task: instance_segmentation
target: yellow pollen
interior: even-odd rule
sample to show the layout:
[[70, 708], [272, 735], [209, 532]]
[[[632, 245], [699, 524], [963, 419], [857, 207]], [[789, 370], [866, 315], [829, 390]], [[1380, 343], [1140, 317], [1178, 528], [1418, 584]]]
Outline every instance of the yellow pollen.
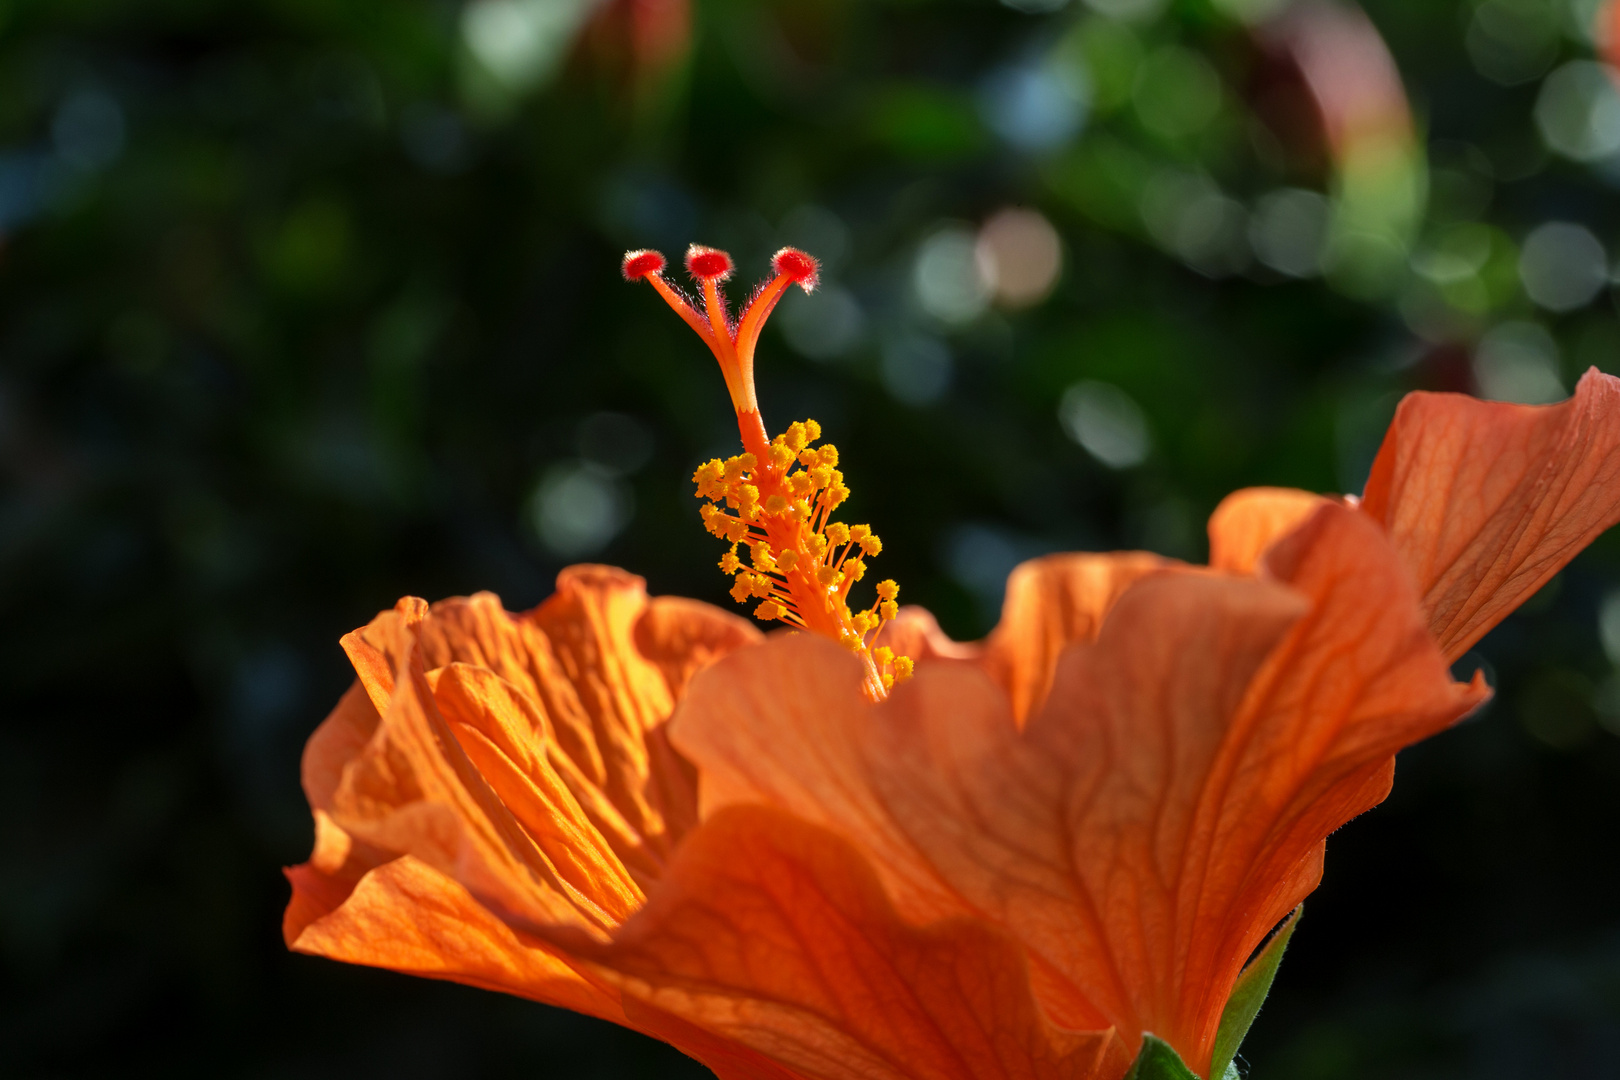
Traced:
[[771, 494], [764, 503], [765, 512], [772, 515], [780, 515], [790, 510], [791, 504], [787, 497], [780, 494]]

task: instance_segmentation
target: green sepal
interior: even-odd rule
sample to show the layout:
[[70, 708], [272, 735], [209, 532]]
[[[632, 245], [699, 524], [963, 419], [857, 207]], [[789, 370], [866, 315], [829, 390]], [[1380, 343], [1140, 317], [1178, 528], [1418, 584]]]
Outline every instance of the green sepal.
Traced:
[[1149, 1033], [1144, 1035], [1142, 1049], [1124, 1080], [1201, 1080], [1194, 1072], [1188, 1068], [1174, 1049], [1155, 1035]]
[[1241, 973], [1234, 987], [1220, 1021], [1214, 1046], [1211, 1073], [1226, 1080], [1237, 1080], [1238, 1075], [1233, 1062], [1238, 1050], [1268, 994], [1289, 940], [1298, 923], [1303, 905], [1294, 910], [1272, 936], [1260, 953]]

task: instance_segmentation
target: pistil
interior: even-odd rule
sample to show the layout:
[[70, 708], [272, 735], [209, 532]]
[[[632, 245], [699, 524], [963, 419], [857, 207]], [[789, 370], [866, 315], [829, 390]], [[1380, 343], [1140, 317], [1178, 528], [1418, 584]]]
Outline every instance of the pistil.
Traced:
[[686, 253], [686, 269], [700, 287], [702, 308], [663, 278], [666, 261], [659, 252], [644, 250], [627, 253], [622, 266], [626, 280], [648, 280], [663, 299], [700, 335], [719, 363], [736, 412], [744, 453], [706, 462], [693, 474], [707, 530], [731, 544], [718, 566], [736, 578], [731, 593], [740, 604], [756, 598], [755, 617], [833, 638], [863, 658], [869, 695], [880, 700], [896, 682], [911, 676], [912, 661], [874, 643], [879, 628], [898, 613], [898, 585], [890, 579], [879, 583], [871, 606], [857, 612], [850, 607], [850, 588], [866, 576], [866, 560], [880, 553], [883, 544], [868, 526], [832, 521], [833, 512], [849, 498], [835, 445], [815, 446], [822, 429], [814, 419], [794, 423], [773, 439], [768, 436], [756, 401], [753, 357], [765, 322], [790, 285], [797, 284], [809, 294], [817, 285], [818, 263], [802, 251], [785, 247], [772, 258], [774, 277], [758, 288], [738, 319], [732, 319], [721, 287], [734, 271], [729, 254], [693, 244]]

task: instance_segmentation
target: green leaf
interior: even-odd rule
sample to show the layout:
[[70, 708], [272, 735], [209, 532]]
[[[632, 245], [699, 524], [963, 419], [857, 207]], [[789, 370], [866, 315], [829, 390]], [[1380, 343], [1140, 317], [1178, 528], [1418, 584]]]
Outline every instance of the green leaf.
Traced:
[[1201, 1080], [1184, 1063], [1177, 1053], [1171, 1046], [1149, 1032], [1144, 1038], [1141, 1051], [1125, 1080]]
[[1259, 954], [1240, 974], [1220, 1021], [1215, 1042], [1211, 1073], [1226, 1080], [1237, 1080], [1238, 1075], [1232, 1061], [1268, 994], [1289, 940], [1297, 925], [1302, 909], [1302, 904], [1288, 917]]

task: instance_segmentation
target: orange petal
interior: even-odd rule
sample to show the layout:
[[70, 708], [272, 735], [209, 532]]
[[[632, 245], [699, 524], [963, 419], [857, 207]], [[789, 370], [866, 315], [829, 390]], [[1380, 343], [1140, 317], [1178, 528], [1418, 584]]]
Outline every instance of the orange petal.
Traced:
[[[1239, 968], [1264, 935], [1314, 887], [1319, 877], [1322, 838], [1387, 795], [1394, 752], [1453, 723], [1485, 699], [1485, 687], [1454, 685], [1424, 626], [1410, 583], [1387, 541], [1357, 513], [1330, 503], [1269, 551], [1261, 570], [1309, 601], [1309, 608], [1246, 685], [1241, 707], [1212, 714], [1220, 729], [1215, 740], [1186, 712], [1159, 747], [1126, 734], [1142, 722], [1119, 710], [1110, 731], [1072, 750], [1081, 762], [1112, 742], [1134, 763], [1122, 776], [1119, 753], [1091, 796], [1098, 806], [1112, 807], [1117, 825], [1097, 837], [1111, 851], [1132, 818], [1121, 809], [1142, 782], [1160, 776], [1152, 833], [1140, 832], [1132, 885], [1115, 902], [1140, 905], [1136, 913], [1124, 910], [1110, 933], [1109, 950], [1120, 968], [1147, 967], [1157, 985], [1137, 990], [1135, 1007], [1147, 1027], [1172, 1041], [1195, 1070], [1206, 1067], [1219, 1018]], [[1082, 695], [1120, 656], [1108, 660], [1101, 649], [1089, 666], [1077, 654], [1075, 670], [1059, 679], [1077, 692], [1070, 723], [1088, 729]], [[1077, 734], [1054, 715], [1047, 752], [1075, 743]], [[1136, 693], [1157, 695], [1146, 671]], [[1157, 889], [1171, 864], [1173, 888]]]
[[1085, 1078], [1122, 1075], [1129, 1062], [1113, 1033], [1061, 1030], [1045, 1020], [1030, 994], [1027, 966], [1015, 941], [979, 920], [956, 919], [917, 929], [900, 921], [867, 863], [839, 837], [774, 809], [748, 806], [717, 814], [687, 839], [656, 896], [608, 945], [581, 949], [627, 999], [632, 996], [769, 1057], [801, 1076], [834, 1080], [1025, 1078]]
[[[798, 635], [772, 639], [758, 649], [727, 659], [697, 679], [671, 724], [673, 741], [700, 766], [705, 819], [734, 804], [765, 803], [835, 831], [855, 843], [878, 873], [904, 919], [918, 924], [954, 916], [983, 914], [984, 908], [966, 897], [961, 877], [1024, 876], [1025, 870], [993, 855], [984, 865], [971, 856], [929, 848], [936, 827], [970, 845], [987, 824], [977, 808], [965, 805], [963, 789], [984, 786], [981, 773], [996, 775], [996, 761], [1016, 752], [1020, 738], [1005, 695], [976, 664], [942, 661], [925, 666], [875, 711], [864, 694], [861, 667], [841, 646], [817, 637]], [[1076, 1029], [1106, 1027], [1114, 1021], [1085, 991], [1037, 955], [1034, 974], [1041, 1002], [1055, 1021]], [[1028, 844], [1056, 842], [1056, 832], [1030, 835]]]
[[701, 766], [705, 813], [727, 802], [769, 802], [833, 829], [855, 843], [872, 862], [903, 915], [912, 921], [957, 912], [987, 917], [1011, 929], [1030, 952], [1037, 991], [1049, 1014], [1072, 1026], [1115, 1024], [1133, 1050], [1145, 1030], [1170, 1040], [1195, 1069], [1207, 1067], [1219, 1014], [1242, 964], [1267, 931], [1316, 884], [1324, 836], [1387, 793], [1392, 752], [1454, 721], [1484, 698], [1484, 688], [1454, 686], [1422, 622], [1409, 580], [1386, 539], [1372, 523], [1341, 505], [1329, 504], [1272, 550], [1264, 569], [1275, 581], [1176, 570], [1148, 576], [1120, 597], [1095, 643], [1074, 645], [1064, 654], [1046, 706], [1020, 735], [1004, 696], [968, 664], [930, 664], [876, 708], [858, 701], [858, 665], [830, 644], [789, 639], [730, 658], [696, 680], [673, 724], [675, 740]]
[[1325, 501], [1324, 497], [1295, 489], [1271, 488], [1251, 488], [1235, 492], [1225, 498], [1209, 518], [1210, 568], [1240, 574], [1252, 574], [1264, 551], [1274, 542], [1301, 524]]
[[[343, 640], [366, 694], [351, 693], [342, 707], [359, 719], [329, 722], [312, 740], [306, 755], [306, 784], [314, 809], [328, 809], [339, 772], [375, 728], [377, 709], [388, 709], [395, 695], [395, 672], [406, 650], [418, 650], [425, 668], [434, 671], [456, 664], [488, 672], [511, 690], [497, 709], [474, 709], [452, 730], [474, 748], [487, 736], [503, 743], [496, 757], [545, 762], [570, 790], [591, 825], [611, 845], [613, 855], [643, 881], [654, 878], [675, 841], [696, 819], [695, 774], [669, 747], [661, 726], [689, 676], [719, 656], [761, 637], [749, 624], [707, 605], [681, 600], [647, 600], [642, 579], [608, 567], [571, 567], [558, 576], [558, 593], [529, 615], [511, 616], [491, 593], [432, 605], [409, 598]], [[400, 807], [418, 801], [421, 793], [408, 789], [369, 793], [375, 805]], [[533, 802], [523, 782], [515, 780], [500, 796]], [[499, 772], [494, 758], [479, 764]]]
[[644, 896], [609, 842], [595, 826], [549, 758], [544, 718], [515, 688], [486, 669], [455, 662], [442, 670], [434, 686], [434, 698], [471, 763], [538, 847], [563, 881], [603, 910], [614, 924], [621, 921], [640, 907]]
[[1418, 584], [1431, 629], [1448, 659], [1456, 659], [1550, 578], [1594, 538], [1620, 519], [1620, 380], [1592, 369], [1582, 378], [1572, 399], [1553, 406], [1530, 406], [1480, 401], [1457, 394], [1412, 393], [1402, 402], [1373, 467], [1362, 504], [1363, 511], [1384, 525]]
[[444, 979], [526, 997], [625, 1024], [616, 991], [586, 979], [549, 945], [522, 938], [478, 902], [457, 882], [417, 859], [406, 855], [368, 872], [339, 907], [304, 927], [289, 944], [295, 951], [432, 978]]
[[463, 750], [437, 704], [413, 648], [407, 643], [398, 655], [393, 692], [380, 724], [362, 753], [348, 762], [332, 799], [331, 819], [349, 835], [384, 851], [412, 855], [454, 877], [488, 905], [530, 918], [603, 927], [617, 924], [594, 896], [580, 894], [570, 885], [512, 815]]
[[[492, 593], [448, 600], [429, 607], [419, 600], [406, 600], [342, 642], [378, 710], [385, 708], [393, 689], [391, 674], [407, 639], [419, 640], [423, 666], [430, 671], [457, 661], [488, 669], [512, 685], [546, 716], [555, 744], [574, 762], [571, 772], [601, 791], [636, 837], [630, 844], [666, 857], [678, 835], [694, 821], [693, 779], [653, 733], [669, 714], [676, 693], [694, 669], [759, 636], [710, 606], [678, 600], [655, 610], [646, 630], [637, 630], [650, 607], [643, 579], [608, 566], [576, 566], [559, 573], [556, 593], [536, 609], [523, 615], [510, 615]], [[649, 657], [638, 651], [643, 643], [656, 653]]]
[[[643, 884], [655, 880], [674, 841], [696, 818], [695, 773], [670, 749], [662, 729], [672, 702], [692, 673], [724, 653], [759, 638], [755, 630], [714, 608], [687, 601], [647, 601], [641, 579], [606, 567], [578, 567], [560, 574], [558, 595], [529, 616], [510, 616], [491, 593], [433, 605], [409, 597], [343, 640], [359, 678], [306, 746], [302, 776], [315, 821], [316, 842], [309, 862], [287, 872], [294, 889], [283, 923], [289, 944], [345, 905], [368, 873], [404, 855], [451, 877], [495, 917], [571, 925], [602, 935], [641, 906]], [[649, 1013], [645, 1023], [681, 1024]]]
[[1051, 555], [1025, 562], [1012, 571], [1007, 584], [1001, 621], [985, 642], [984, 666], [1008, 692], [1014, 716], [1022, 723], [1037, 710], [1048, 689], [1058, 654], [1073, 642], [1093, 640], [1107, 612], [1123, 592], [1144, 575], [1178, 564], [1150, 553], [1127, 552], [1104, 554], [1075, 553]]

